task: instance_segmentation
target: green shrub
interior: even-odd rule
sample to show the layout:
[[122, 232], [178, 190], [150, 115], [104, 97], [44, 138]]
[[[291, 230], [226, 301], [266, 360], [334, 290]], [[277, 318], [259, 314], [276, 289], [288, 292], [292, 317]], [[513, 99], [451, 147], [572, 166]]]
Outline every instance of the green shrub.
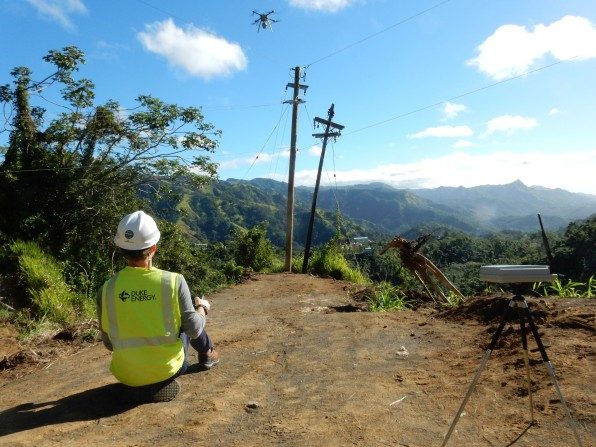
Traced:
[[15, 241], [10, 247], [12, 254], [16, 257], [18, 268], [17, 276], [20, 289], [27, 292], [33, 313], [33, 318], [39, 321], [47, 320], [64, 326], [72, 323], [81, 317], [93, 316], [94, 308], [92, 301], [85, 298], [85, 296], [74, 293], [65, 282], [60, 265], [54, 258], [46, 253], [34, 242]]
[[539, 283], [534, 283], [533, 290], [544, 296], [578, 298], [593, 298], [596, 293], [596, 281], [594, 280], [594, 276], [591, 276], [586, 283], [569, 280], [565, 282], [557, 278], [551, 283], [547, 284]]
[[324, 247], [315, 250], [309, 260], [308, 268], [308, 272], [322, 277], [331, 277], [336, 279], [349, 281], [354, 283], [361, 284], [367, 282], [367, 279], [362, 272], [350, 266], [348, 262], [337, 245], [332, 241]]
[[447, 302], [442, 303], [444, 306], [449, 307], [456, 307], [463, 304], [466, 300], [459, 295], [450, 290], [446, 295], [445, 293], [446, 301]]
[[[273, 260], [273, 262], [271, 266], [268, 270], [269, 272], [274, 273], [280, 273], [285, 271], [285, 259], [276, 256]], [[291, 269], [294, 271], [294, 268]]]
[[275, 257], [273, 248], [270, 241], [267, 238], [267, 234], [265, 224], [261, 224], [247, 230], [237, 228], [232, 243], [232, 251], [235, 263], [241, 266], [252, 269], [254, 271], [262, 271], [273, 266]]
[[246, 270], [241, 266], [236, 265], [233, 261], [229, 261], [222, 265], [222, 271], [226, 278], [228, 282], [233, 283], [238, 283], [242, 278]]
[[403, 310], [412, 306], [411, 305], [407, 297], [401, 289], [388, 282], [383, 281], [375, 286], [372, 293], [367, 300], [370, 312], [379, 312], [391, 310]]

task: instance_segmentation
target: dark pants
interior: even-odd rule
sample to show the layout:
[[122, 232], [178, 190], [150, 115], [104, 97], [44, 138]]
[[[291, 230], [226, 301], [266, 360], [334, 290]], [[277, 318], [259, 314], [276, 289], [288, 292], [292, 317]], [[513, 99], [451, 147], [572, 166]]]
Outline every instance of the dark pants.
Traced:
[[190, 357], [191, 356], [190, 347], [192, 347], [196, 352], [201, 353], [206, 353], [214, 346], [206, 331], [204, 329], [196, 339], [190, 339], [183, 331], [180, 337], [183, 343], [185, 355], [185, 359], [181, 368], [175, 375], [174, 378], [185, 373], [192, 361]]
[[183, 331], [180, 336], [184, 347], [185, 358], [179, 371], [171, 377], [161, 382], [140, 387], [126, 387], [138, 389], [147, 388], [154, 394], [156, 388], [168, 385], [171, 382], [177, 377], [185, 373], [190, 366], [192, 362], [190, 350], [190, 347], [194, 348], [198, 353], [206, 353], [213, 347], [213, 343], [204, 329], [196, 339], [190, 339]]

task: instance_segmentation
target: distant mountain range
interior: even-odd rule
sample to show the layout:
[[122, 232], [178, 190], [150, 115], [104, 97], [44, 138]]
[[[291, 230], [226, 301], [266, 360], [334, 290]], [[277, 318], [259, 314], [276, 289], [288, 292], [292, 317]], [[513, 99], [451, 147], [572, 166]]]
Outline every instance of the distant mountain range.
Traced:
[[[443, 187], [432, 189], [400, 190], [381, 183], [349, 186], [320, 188], [317, 203], [318, 216], [313, 237], [313, 244], [325, 242], [334, 235], [338, 209], [342, 220], [342, 227], [354, 235], [366, 235], [375, 238], [407, 233], [416, 228], [445, 227], [476, 234], [507, 230], [538, 232], [539, 226], [536, 214], [540, 213], [547, 230], [555, 231], [564, 228], [569, 222], [586, 218], [596, 213], [596, 196], [540, 187], [529, 187], [518, 181], [509, 184], [468, 188], [458, 187]], [[235, 227], [249, 228], [261, 222], [267, 221], [269, 237], [277, 246], [283, 246], [285, 240], [287, 184], [269, 179], [238, 180], [230, 179], [224, 181], [215, 181], [208, 187], [195, 191], [180, 187], [183, 197], [171, 217], [180, 219], [198, 240], [213, 242], [226, 240]], [[295, 190], [295, 220], [294, 239], [297, 245], [303, 245], [312, 201], [313, 188], [298, 186]]]
[[464, 188], [442, 187], [434, 189], [425, 189], [411, 190], [414, 194], [450, 208], [457, 212], [471, 213], [474, 219], [484, 226], [496, 229], [505, 229], [526, 231], [536, 227], [536, 214], [539, 212], [552, 229], [566, 225], [571, 220], [582, 219], [596, 213], [596, 196], [578, 193], [573, 193], [560, 189], [550, 189], [536, 186], [528, 187], [518, 180], [510, 184]]
[[[429, 189], [400, 190], [382, 183], [377, 183], [320, 189], [316, 206], [329, 211], [336, 209], [336, 198], [342, 213], [351, 218], [370, 222], [391, 232], [398, 232], [423, 224], [439, 223], [468, 232], [480, 233], [488, 231], [516, 230], [521, 231], [536, 231], [538, 227], [536, 214], [540, 213], [549, 229], [555, 230], [567, 225], [571, 221], [588, 217], [596, 212], [596, 196], [540, 187], [529, 187], [518, 181], [503, 185], [490, 185], [467, 188], [461, 187], [444, 187]], [[287, 184], [267, 179], [255, 179], [247, 182], [264, 190], [271, 190], [286, 195]], [[297, 187], [296, 200], [311, 203], [313, 188]]]

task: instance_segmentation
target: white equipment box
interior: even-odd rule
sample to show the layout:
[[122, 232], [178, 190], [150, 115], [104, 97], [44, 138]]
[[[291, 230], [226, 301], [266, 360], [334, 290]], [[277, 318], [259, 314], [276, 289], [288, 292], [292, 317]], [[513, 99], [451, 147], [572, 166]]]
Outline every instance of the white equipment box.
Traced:
[[497, 283], [524, 283], [547, 282], [551, 282], [557, 278], [557, 274], [551, 274], [549, 265], [489, 265], [480, 267], [480, 280], [483, 281]]

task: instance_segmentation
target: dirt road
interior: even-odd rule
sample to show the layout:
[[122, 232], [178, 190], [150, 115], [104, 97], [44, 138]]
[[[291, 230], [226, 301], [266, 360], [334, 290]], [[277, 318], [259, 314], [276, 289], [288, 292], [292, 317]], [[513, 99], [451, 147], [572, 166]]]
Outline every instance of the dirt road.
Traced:
[[[213, 303], [207, 327], [222, 356], [222, 363], [210, 371], [181, 376], [182, 392], [170, 403], [134, 405], [117, 404], [114, 399], [115, 383], [108, 370], [109, 353], [97, 342], [68, 356], [31, 362], [40, 351], [16, 367], [0, 372], [0, 446], [59, 445], [178, 446], [182, 445], [263, 446], [440, 446], [494, 330], [504, 300], [477, 299], [456, 312], [441, 312], [431, 309], [390, 313], [360, 312], [349, 292], [350, 286], [342, 282], [302, 275], [280, 274], [259, 276], [209, 297]], [[507, 326], [504, 336], [490, 359], [448, 445], [453, 446], [574, 446], [575, 441], [535, 344], [530, 339], [532, 387], [537, 424], [529, 428], [529, 408], [518, 325]], [[545, 300], [531, 303], [543, 339], [585, 446], [596, 446], [595, 423], [594, 300]]]

